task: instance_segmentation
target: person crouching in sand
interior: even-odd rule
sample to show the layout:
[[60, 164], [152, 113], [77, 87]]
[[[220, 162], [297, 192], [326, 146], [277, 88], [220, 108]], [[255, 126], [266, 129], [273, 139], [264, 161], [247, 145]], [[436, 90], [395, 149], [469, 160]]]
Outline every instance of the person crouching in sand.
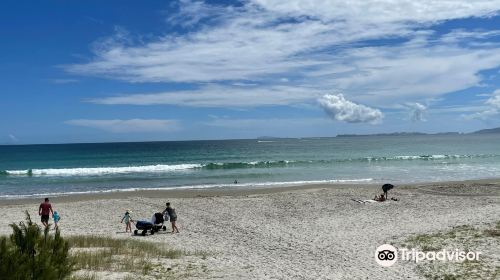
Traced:
[[164, 216], [166, 212], [167, 213], [169, 217], [171, 223], [172, 229], [172, 233], [177, 232], [175, 233], [179, 233], [179, 231], [176, 225], [177, 216], [176, 213], [175, 209], [170, 206], [170, 202], [167, 202], [166, 204], [166, 208], [162, 213]]
[[131, 228], [131, 224], [133, 221], [130, 216], [131, 212], [130, 210], [127, 210], [124, 215], [124, 216], [121, 221], [121, 223], [125, 222], [126, 226], [126, 232], [125, 230], [126, 234], [128, 231], [132, 232]]

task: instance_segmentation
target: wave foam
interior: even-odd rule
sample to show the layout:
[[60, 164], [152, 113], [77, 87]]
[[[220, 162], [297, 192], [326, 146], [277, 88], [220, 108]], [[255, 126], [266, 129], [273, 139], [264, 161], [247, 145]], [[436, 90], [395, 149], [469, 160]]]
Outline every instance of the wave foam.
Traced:
[[436, 160], [445, 160], [479, 158], [499, 157], [500, 155], [485, 155], [481, 154], [469, 155], [445, 155], [438, 154], [434, 155], [403, 155], [387, 157], [369, 157], [341, 159], [309, 160], [288, 161], [288, 160], [263, 161], [241, 162], [214, 162], [202, 164], [198, 164], [192, 163], [168, 165], [163, 164], [140, 166], [112, 167], [67, 168], [27, 169], [29, 170], [0, 170], [0, 175], [48, 176], [91, 176], [117, 174], [136, 173], [164, 173], [178, 171], [183, 171], [193, 169], [204, 169], [208, 170], [223, 169], [267, 168], [279, 167], [300, 166], [314, 164], [331, 164], [347, 162], [358, 162], [395, 161], [418, 160], [425, 160], [429, 161]]
[[371, 178], [362, 178], [360, 179], [340, 179], [322, 180], [300, 181], [270, 182], [253, 183], [233, 184], [218, 184], [196, 185], [164, 187], [140, 188], [139, 187], [133, 188], [115, 189], [99, 190], [81, 191], [65, 192], [58, 192], [42, 193], [30, 194], [8, 195], [0, 195], [0, 199], [20, 199], [25, 198], [48, 197], [67, 196], [72, 195], [93, 194], [108, 193], [123, 192], [168, 190], [179, 189], [198, 189], [221, 188], [244, 188], [246, 187], [251, 188], [282, 187], [288, 187], [305, 185], [328, 184], [334, 184], [353, 183], [351, 184], [367, 183], [375, 180]]
[[86, 176], [99, 175], [114, 174], [137, 173], [157, 173], [188, 170], [191, 169], [201, 168], [203, 166], [199, 164], [180, 164], [176, 165], [155, 165], [139, 166], [117, 167], [103, 167], [81, 168], [59, 168], [39, 169], [17, 170], [7, 170], [4, 172], [8, 175], [23, 175], [44, 176], [42, 175], [51, 176]]
[[435, 155], [407, 155], [388, 157], [367, 157], [363, 158], [363, 160], [370, 161], [374, 161], [395, 160], [432, 160], [453, 159], [476, 158], [498, 157], [497, 156], [499, 155], [484, 155], [480, 154], [476, 155], [444, 155], [439, 154]]

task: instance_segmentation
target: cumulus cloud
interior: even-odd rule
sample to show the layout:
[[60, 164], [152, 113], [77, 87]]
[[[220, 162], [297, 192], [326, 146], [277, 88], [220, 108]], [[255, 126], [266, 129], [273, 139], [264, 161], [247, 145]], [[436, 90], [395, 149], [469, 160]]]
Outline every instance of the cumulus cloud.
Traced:
[[119, 119], [105, 120], [77, 119], [73, 120], [69, 120], [64, 122], [69, 125], [86, 127], [98, 129], [110, 132], [118, 133], [137, 132], [154, 132], [171, 131], [177, 129], [178, 125], [177, 121], [173, 120], [151, 119], [135, 119], [123, 120]]
[[406, 105], [410, 110], [410, 120], [414, 121], [412, 122], [425, 121], [425, 119], [424, 115], [427, 109], [427, 107], [420, 103], [416, 102], [414, 103], [407, 103]]
[[381, 121], [383, 117], [383, 113], [379, 110], [361, 104], [357, 104], [348, 100], [341, 94], [328, 94], [319, 99], [319, 104], [329, 116], [336, 120], [341, 121], [352, 123], [368, 122], [369, 123], [376, 123]]

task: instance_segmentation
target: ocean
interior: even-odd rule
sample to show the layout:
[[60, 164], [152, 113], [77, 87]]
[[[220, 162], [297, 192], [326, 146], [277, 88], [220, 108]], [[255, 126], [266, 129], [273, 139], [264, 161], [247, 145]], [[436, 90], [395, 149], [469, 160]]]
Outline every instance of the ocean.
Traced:
[[478, 135], [429, 135], [407, 136], [367, 136], [323, 138], [190, 141], [76, 144], [32, 145], [0, 145], [0, 199], [99, 192], [130, 191], [140, 189], [188, 188], [253, 188], [276, 186], [288, 186], [319, 183], [338, 184], [344, 183], [357, 184], [409, 183], [494, 178], [500, 177], [500, 134]]

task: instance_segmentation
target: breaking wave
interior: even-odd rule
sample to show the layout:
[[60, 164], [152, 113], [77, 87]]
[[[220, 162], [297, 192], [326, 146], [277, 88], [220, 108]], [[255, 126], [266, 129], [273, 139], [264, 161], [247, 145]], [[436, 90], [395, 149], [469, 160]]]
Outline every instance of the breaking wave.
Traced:
[[423, 160], [427, 161], [440, 160], [452, 160], [478, 158], [499, 157], [500, 155], [403, 155], [399, 156], [350, 158], [344, 159], [318, 160], [290, 160], [239, 162], [223, 162], [201, 163], [171, 164], [173, 165], [162, 164], [139, 166], [111, 167], [93, 167], [71, 168], [58, 168], [36, 169], [14, 170], [0, 170], [0, 176], [14, 175], [21, 176], [92, 176], [133, 173], [160, 173], [179, 172], [200, 169], [208, 170], [229, 169], [266, 168], [280, 168], [297, 166], [320, 165], [324, 165], [349, 162], [370, 162], [393, 161]]
[[38, 169], [16, 170], [6, 170], [1, 174], [10, 175], [44, 176], [89, 176], [102, 175], [115, 174], [138, 173], [160, 173], [178, 171], [182, 171], [192, 169], [200, 168], [203, 166], [199, 164], [189, 164], [167, 165], [157, 164], [159, 165], [134, 166], [120, 167], [100, 167], [78, 168], [60, 168]]

